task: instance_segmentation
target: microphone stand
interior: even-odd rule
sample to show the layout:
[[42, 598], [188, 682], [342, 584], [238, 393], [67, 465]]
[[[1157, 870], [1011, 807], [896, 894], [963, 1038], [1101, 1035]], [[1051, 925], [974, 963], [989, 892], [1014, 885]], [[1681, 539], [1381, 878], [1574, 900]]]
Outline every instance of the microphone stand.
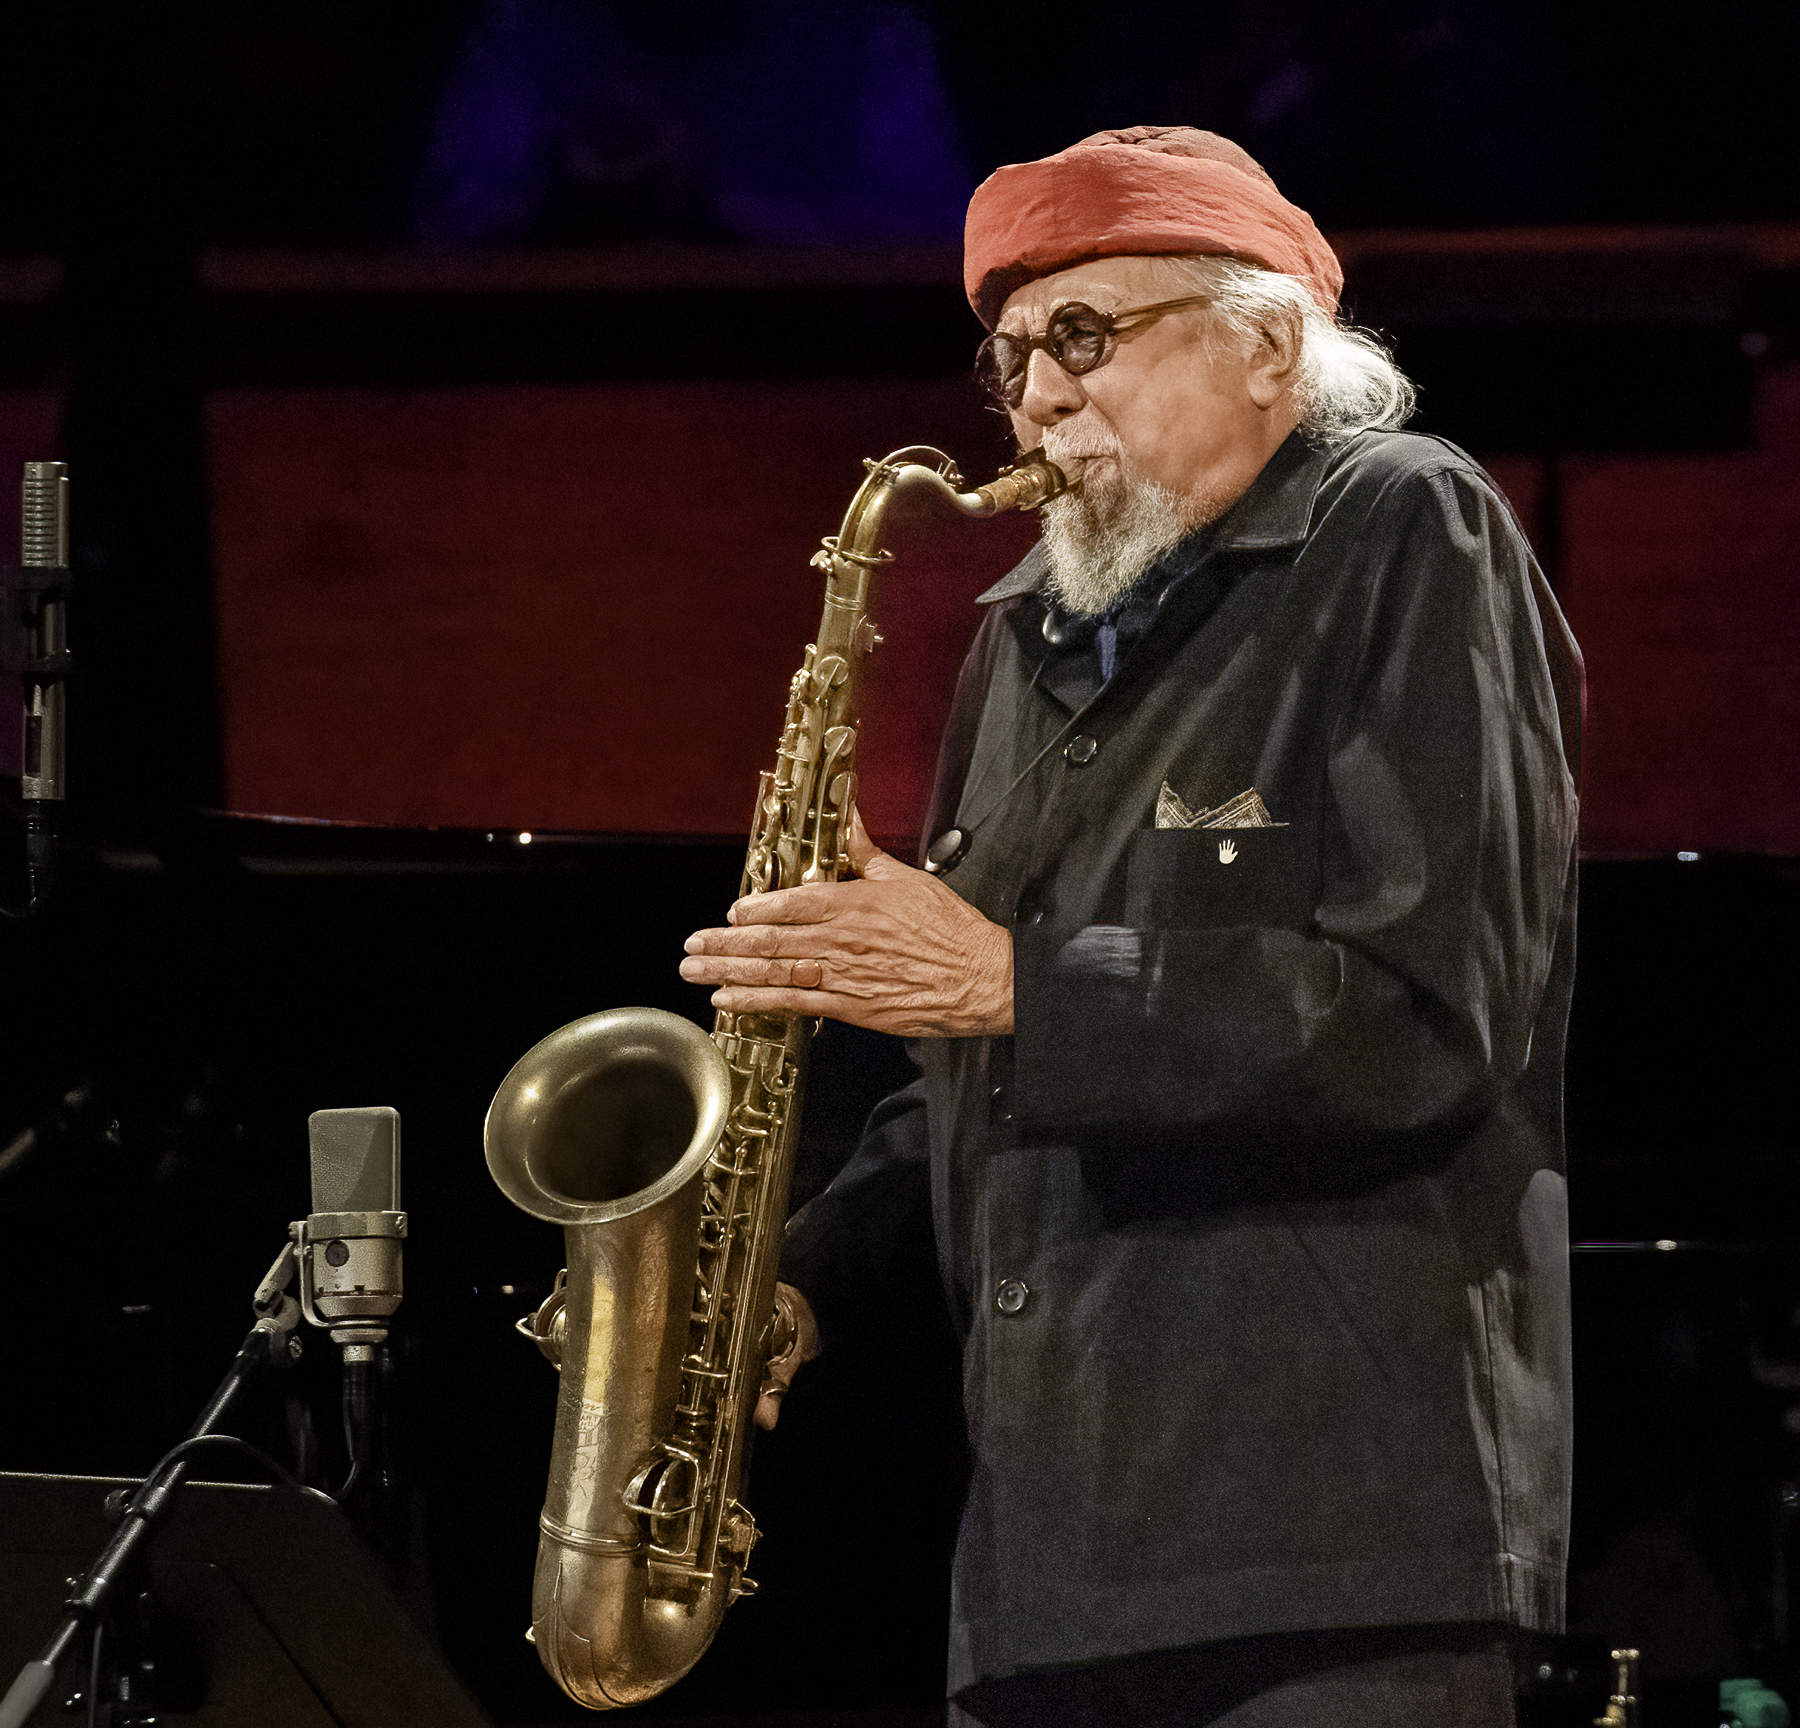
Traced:
[[223, 1445], [257, 1454], [241, 1440], [222, 1432], [221, 1423], [247, 1387], [271, 1367], [285, 1365], [300, 1355], [301, 1343], [295, 1332], [301, 1308], [286, 1291], [296, 1269], [295, 1247], [289, 1241], [252, 1298], [257, 1318], [225, 1375], [184, 1438], [154, 1468], [134, 1493], [118, 1490], [107, 1501], [108, 1512], [118, 1518], [119, 1529], [87, 1572], [72, 1582], [63, 1619], [36, 1659], [24, 1666], [0, 1703], [0, 1728], [22, 1728], [54, 1683], [56, 1674], [84, 1628], [100, 1626], [119, 1587], [189, 1473], [191, 1456], [205, 1447]]

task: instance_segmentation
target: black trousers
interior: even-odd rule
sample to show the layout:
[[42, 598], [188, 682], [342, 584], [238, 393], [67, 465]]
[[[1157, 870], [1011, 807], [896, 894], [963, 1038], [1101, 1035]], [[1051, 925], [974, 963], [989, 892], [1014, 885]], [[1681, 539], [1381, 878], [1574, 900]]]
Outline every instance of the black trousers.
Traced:
[[1512, 1633], [1495, 1625], [1457, 1625], [1284, 1634], [1202, 1645], [981, 1682], [950, 1700], [949, 1728], [1322, 1728], [1515, 1728]]

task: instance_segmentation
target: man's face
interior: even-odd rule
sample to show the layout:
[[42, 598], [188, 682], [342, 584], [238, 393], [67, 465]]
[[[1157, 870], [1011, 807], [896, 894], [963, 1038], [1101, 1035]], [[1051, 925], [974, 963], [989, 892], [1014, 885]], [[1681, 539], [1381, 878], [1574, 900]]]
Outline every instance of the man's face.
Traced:
[[[1265, 347], [1241, 357], [1231, 338], [1209, 340], [1211, 309], [1201, 305], [1122, 330], [1108, 363], [1082, 377], [1071, 377], [1042, 349], [1029, 355], [1024, 396], [1009, 418], [1021, 451], [1043, 445], [1051, 459], [1101, 452], [1085, 466], [1086, 490], [1096, 502], [1119, 495], [1126, 477], [1172, 492], [1187, 504], [1190, 527], [1213, 519], [1242, 494], [1295, 424], [1284, 360]], [[1191, 293], [1163, 258], [1123, 257], [1092, 261], [1032, 282], [1014, 292], [1003, 307], [997, 327], [1010, 334], [1041, 335], [1057, 308], [1077, 300], [1107, 314]]]

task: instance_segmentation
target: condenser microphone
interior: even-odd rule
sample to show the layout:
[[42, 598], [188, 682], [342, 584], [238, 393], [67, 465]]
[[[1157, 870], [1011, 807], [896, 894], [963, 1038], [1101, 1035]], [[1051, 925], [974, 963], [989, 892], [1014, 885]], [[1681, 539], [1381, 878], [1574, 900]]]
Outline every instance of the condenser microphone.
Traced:
[[18, 669], [23, 700], [20, 791], [25, 813], [27, 860], [33, 908], [48, 894], [55, 872], [58, 818], [65, 795], [66, 743], [66, 681], [69, 665], [66, 612], [69, 583], [69, 483], [66, 463], [34, 461], [23, 464], [21, 553], [17, 598], [23, 635]]
[[408, 1222], [400, 1202], [400, 1114], [389, 1106], [316, 1111], [308, 1119], [312, 1180], [312, 1213], [291, 1227], [299, 1260], [301, 1307], [309, 1323], [329, 1329], [332, 1340], [343, 1346], [345, 1363], [371, 1362], [403, 1297], [402, 1249]]

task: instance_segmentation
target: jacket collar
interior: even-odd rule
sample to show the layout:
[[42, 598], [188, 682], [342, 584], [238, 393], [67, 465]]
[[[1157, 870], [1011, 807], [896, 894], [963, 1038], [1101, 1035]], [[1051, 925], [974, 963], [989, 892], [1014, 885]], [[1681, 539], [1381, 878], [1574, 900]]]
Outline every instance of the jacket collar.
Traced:
[[989, 605], [1019, 597], [1036, 591], [1046, 576], [1046, 557], [1041, 540], [1032, 546], [1023, 559], [1004, 577], [976, 597], [976, 605]]
[[[1235, 550], [1267, 552], [1303, 543], [1310, 532], [1314, 505], [1332, 453], [1310, 445], [1298, 430], [1284, 441], [1245, 493], [1220, 522], [1197, 531], [1171, 553], [1163, 568], [1186, 571], [1205, 554]], [[976, 604], [989, 605], [1038, 591], [1046, 576], [1046, 559], [1041, 541], [1003, 578], [977, 597]]]
[[1317, 495], [1332, 458], [1332, 452], [1312, 446], [1297, 429], [1283, 442], [1244, 495], [1220, 523], [1220, 535], [1213, 545], [1214, 550], [1272, 551], [1304, 543], [1310, 532]]

